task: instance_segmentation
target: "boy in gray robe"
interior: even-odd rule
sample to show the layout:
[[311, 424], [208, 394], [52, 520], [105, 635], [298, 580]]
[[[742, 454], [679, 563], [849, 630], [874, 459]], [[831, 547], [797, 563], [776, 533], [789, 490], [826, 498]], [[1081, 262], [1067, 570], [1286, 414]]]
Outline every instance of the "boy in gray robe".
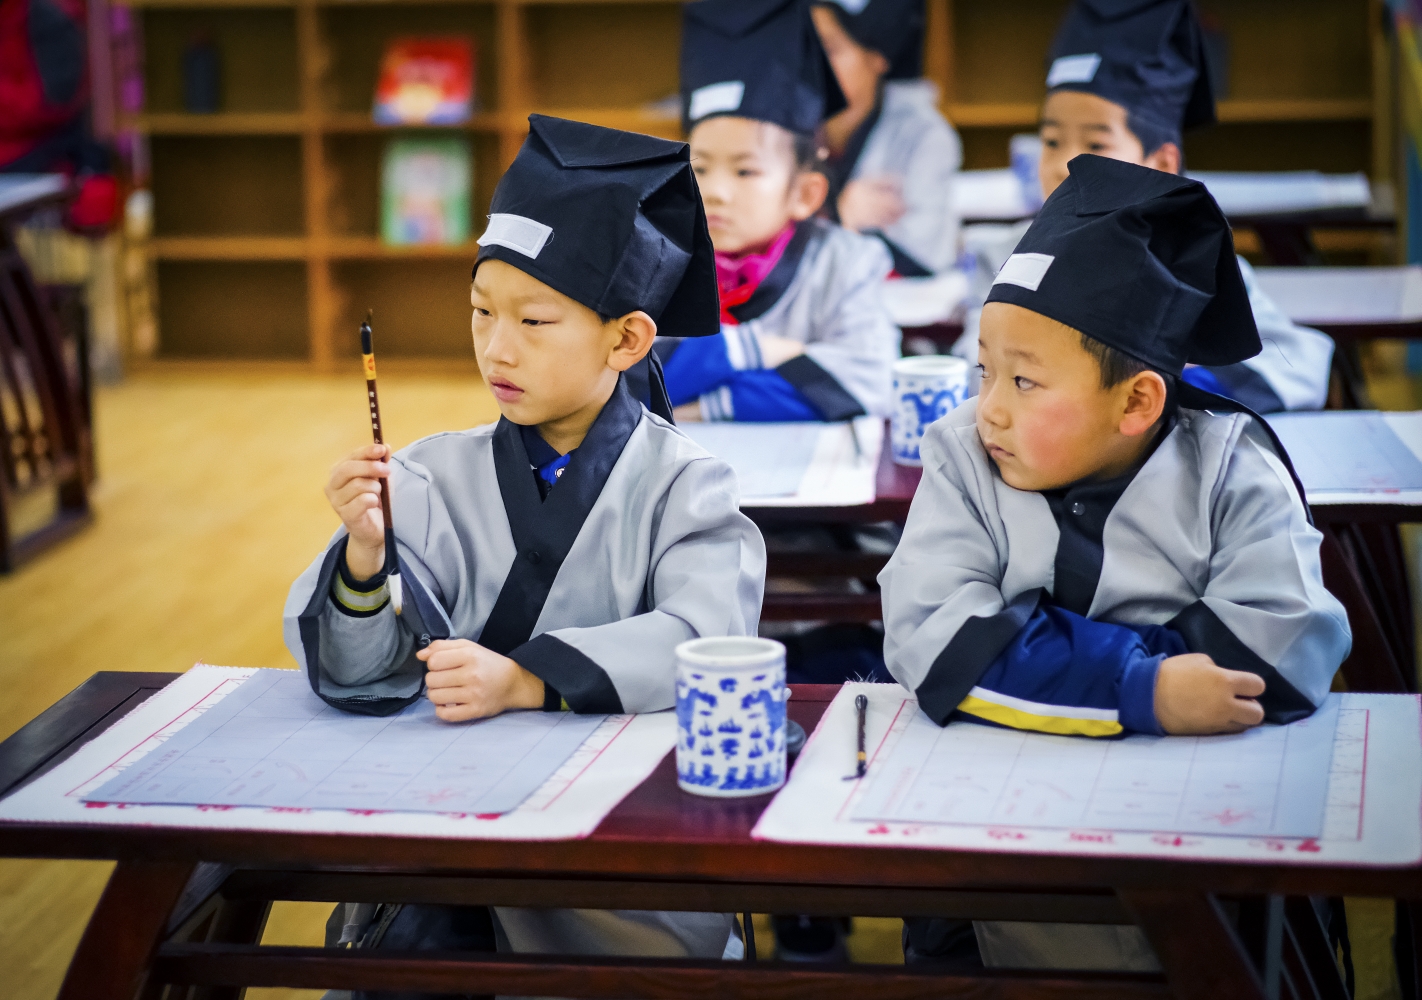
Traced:
[[[504, 413], [498, 424], [432, 435], [391, 456], [383, 445], [360, 448], [334, 468], [326, 493], [345, 526], [293, 586], [286, 608], [286, 640], [321, 698], [348, 711], [384, 714], [427, 696], [441, 718], [453, 724], [514, 709], [608, 713], [660, 711], [674, 705], [674, 646], [697, 636], [756, 635], [765, 567], [764, 545], [755, 525], [740, 513], [733, 472], [674, 428], [658, 370], [652, 371], [649, 413], [628, 391], [624, 373], [648, 355], [659, 324], [691, 337], [717, 332], [717, 300], [710, 239], [685, 144], [534, 115], [529, 138], [496, 190], [472, 276], [473, 340], [479, 368]], [[408, 906], [375, 922], [386, 942], [411, 947], [492, 947], [517, 951], [721, 958], [733, 924], [728, 914], [496, 909]], [[401, 614], [392, 606], [378, 488], [389, 480], [404, 598]]]
[[[1238, 403], [1181, 380], [1185, 364], [1234, 365], [1261, 349], [1226, 221], [1199, 182], [1102, 157], [1080, 155], [996, 279], [984, 310], [979, 352], [983, 392], [932, 426], [923, 441], [924, 473], [901, 543], [881, 575], [888, 667], [931, 718], [1101, 738], [1132, 732], [1205, 735], [1303, 718], [1322, 700], [1352, 641], [1343, 609], [1322, 584], [1317, 533], [1286, 454], [1265, 422]], [[1048, 925], [979, 923], [976, 940], [988, 965], [1138, 968], [1154, 959], [1134, 928], [1082, 928], [1067, 935]], [[908, 958], [939, 958], [973, 948], [945, 921], [906, 923]]]

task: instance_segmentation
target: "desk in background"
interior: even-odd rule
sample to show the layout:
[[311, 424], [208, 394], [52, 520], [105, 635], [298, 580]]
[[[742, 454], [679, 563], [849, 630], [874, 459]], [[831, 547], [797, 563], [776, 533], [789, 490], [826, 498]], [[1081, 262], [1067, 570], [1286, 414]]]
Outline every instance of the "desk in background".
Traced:
[[[1250, 228], [1256, 232], [1266, 259], [1276, 265], [1315, 265], [1321, 260], [1310, 234], [1316, 229], [1395, 230], [1396, 218], [1385, 197], [1379, 198], [1363, 174], [1329, 175], [1314, 171], [1264, 172], [1209, 172], [1192, 172], [1188, 175], [1203, 182], [1214, 196], [1234, 228]], [[1024, 196], [1021, 182], [1011, 169], [962, 171], [958, 176], [956, 195], [964, 223], [1011, 223], [1027, 218], [1036, 212]]]
[[[102, 826], [0, 824], [0, 856], [107, 859], [119, 862], [74, 957], [59, 1000], [119, 1000], [158, 995], [163, 984], [222, 988], [224, 997], [242, 986], [391, 989], [607, 998], [725, 996], [908, 998], [942, 993], [1017, 998], [1240, 1000], [1341, 998], [1342, 983], [1307, 895], [1401, 897], [1414, 918], [1422, 916], [1422, 867], [1305, 866], [786, 844], [752, 840], [749, 833], [770, 799], [706, 800], [679, 792], [672, 754], [584, 840], [547, 842], [486, 841]], [[937, 973], [912, 967], [827, 965], [629, 958], [334, 950], [259, 946], [272, 900], [403, 902], [1008, 919], [1140, 924], [1161, 959], [1163, 974], [976, 971]], [[0, 746], [0, 792], [54, 766], [177, 675], [105, 673], [96, 675]], [[812, 731], [837, 688], [797, 685], [787, 709], [793, 719]], [[1221, 896], [1241, 901], [1238, 925], [1220, 907]], [[1407, 932], [1415, 955], [1418, 919]]]

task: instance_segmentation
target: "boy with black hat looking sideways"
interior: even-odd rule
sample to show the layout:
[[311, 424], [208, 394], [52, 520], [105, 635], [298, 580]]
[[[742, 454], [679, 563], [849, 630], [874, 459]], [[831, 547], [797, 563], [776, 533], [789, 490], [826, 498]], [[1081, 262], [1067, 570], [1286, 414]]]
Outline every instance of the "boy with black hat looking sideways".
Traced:
[[[1076, 736], [1221, 733], [1307, 717], [1324, 696], [1352, 641], [1344, 610], [1321, 582], [1320, 543], [1287, 456], [1267, 425], [1243, 406], [1180, 379], [1186, 364], [1234, 365], [1259, 352], [1260, 343], [1225, 219], [1201, 183], [1092, 155], [1080, 155], [998, 274], [984, 307], [979, 347], [982, 393], [933, 425], [923, 440], [924, 475], [898, 548], [881, 575], [888, 667], [939, 725], [954, 719]], [[986, 959], [1017, 954], [1011, 925], [978, 925]], [[909, 954], [935, 951], [934, 921], [908, 924]]]
[[[674, 705], [674, 646], [693, 637], [757, 634], [766, 556], [759, 530], [740, 512], [734, 473], [671, 426], [659, 373], [653, 368], [651, 398], [662, 417], [649, 412], [629, 393], [624, 373], [647, 355], [661, 323], [686, 338], [716, 333], [719, 324], [711, 246], [686, 144], [534, 115], [529, 137], [497, 187], [472, 275], [472, 338], [479, 368], [504, 414], [497, 424], [432, 435], [392, 455], [384, 445], [361, 447], [335, 466], [325, 492], [345, 526], [293, 586], [286, 608], [286, 640], [321, 698], [348, 711], [385, 715], [424, 695], [453, 724], [516, 709], [610, 713], [659, 711]], [[384, 933], [387, 945], [488, 949], [496, 927], [500, 945], [513, 951], [721, 956], [733, 923], [729, 915], [496, 909], [407, 906]], [[405, 596], [402, 614], [393, 611], [387, 591], [379, 482], [389, 479]]]
[[[1184, 168], [1182, 133], [1217, 120], [1201, 31], [1191, 0], [1078, 0], [1066, 14], [1048, 57], [1047, 94], [1041, 113], [1042, 150], [1039, 171], [1044, 196], [1049, 196], [1067, 176], [1067, 164], [1081, 153], [1093, 153], [1179, 175]], [[1240, 257], [1239, 266], [1263, 347], [1253, 358], [1227, 365], [1191, 366], [1181, 374], [1186, 382], [1242, 402], [1257, 412], [1322, 408], [1327, 398], [1333, 341], [1318, 331], [1295, 325], [1259, 287], [1249, 264]], [[987, 252], [989, 267], [998, 267], [1020, 235], [1022, 228], [1005, 236], [1001, 247]]]
[[900, 335], [884, 304], [881, 287], [893, 264], [883, 243], [815, 217], [828, 193], [815, 135], [824, 119], [844, 108], [844, 101], [811, 20], [809, 0], [700, 0], [684, 7], [681, 64], [683, 119], [714, 245], [722, 324], [720, 335], [697, 340], [658, 340], [657, 351], [666, 367], [666, 382], [679, 419], [763, 421], [842, 420], [867, 413], [887, 416]]

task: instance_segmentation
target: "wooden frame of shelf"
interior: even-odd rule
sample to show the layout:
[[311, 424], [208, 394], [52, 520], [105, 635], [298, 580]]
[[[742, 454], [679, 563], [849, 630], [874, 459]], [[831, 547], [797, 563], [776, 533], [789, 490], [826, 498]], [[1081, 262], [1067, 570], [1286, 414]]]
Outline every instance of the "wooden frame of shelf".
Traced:
[[[669, 137], [680, 135], [679, 119], [648, 110], [655, 97], [674, 87], [674, 50], [672, 0], [125, 0], [148, 18], [168, 18], [162, 58], [173, 64], [184, 33], [200, 15], [237, 27], [259, 69], [247, 68], [249, 90], [255, 73], [292, 75], [220, 113], [201, 115], [168, 110], [177, 102], [172, 65], [164, 65], [164, 97], [153, 111], [121, 119], [120, 126], [149, 136], [192, 176], [202, 177], [203, 155], [215, 162], [235, 151], [257, 159], [273, 148], [300, 169], [279, 181], [293, 210], [286, 216], [252, 222], [262, 231], [214, 234], [215, 223], [203, 216], [190, 226], [162, 226], [148, 250], [159, 266], [250, 268], [269, 265], [288, 269], [302, 264], [305, 316], [286, 325], [305, 329], [305, 355], [316, 368], [332, 368], [350, 347], [344, 326], [353, 307], [347, 285], [413, 274], [427, 294], [434, 274], [445, 282], [453, 264], [472, 259], [477, 246], [391, 247], [373, 234], [368, 172], [374, 136], [406, 133], [469, 135], [477, 155], [475, 215], [527, 135], [526, 117], [535, 111]], [[924, 73], [939, 85], [944, 111], [964, 135], [966, 149], [999, 143], [1007, 130], [1035, 128], [1039, 107], [1038, 53], [1028, 52], [1067, 0], [929, 0]], [[378, 126], [366, 111], [350, 109], [365, 89], [373, 40], [402, 24], [408, 7], [416, 34], [446, 22], [478, 37], [481, 110], [461, 126]], [[1333, 97], [1323, 84], [1297, 96], [1262, 96], [1256, 70], [1218, 110], [1222, 124], [1372, 130], [1374, 179], [1391, 177], [1388, 73], [1377, 71], [1379, 0], [1348, 0], [1371, 11], [1372, 73], [1356, 94], [1345, 88]], [[642, 52], [671, 48], [642, 63], [635, 83], [608, 73], [607, 38], [624, 36]], [[164, 192], [164, 178], [155, 169], [155, 195], [161, 204], [221, 195]], [[274, 24], [284, 24], [288, 36], [270, 54], [264, 43]], [[1330, 0], [1254, 0], [1251, 7], [1300, 3], [1312, 10]], [[971, 71], [997, 77], [957, 87], [958, 76]], [[1257, 44], [1258, 24], [1243, 26], [1240, 44]], [[568, 65], [579, 44], [588, 48], [587, 66]], [[422, 313], [426, 301], [410, 290], [409, 312]], [[241, 197], [261, 197], [259, 184], [247, 184]], [[352, 216], [349, 199], [364, 199]], [[295, 234], [284, 231], [298, 217]]]

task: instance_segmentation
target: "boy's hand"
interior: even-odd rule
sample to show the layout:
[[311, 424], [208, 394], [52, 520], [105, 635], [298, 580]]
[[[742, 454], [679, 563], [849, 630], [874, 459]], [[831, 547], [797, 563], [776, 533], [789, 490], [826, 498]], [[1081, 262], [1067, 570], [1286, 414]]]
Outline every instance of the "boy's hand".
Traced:
[[425, 679], [428, 697], [436, 706], [436, 714], [442, 721], [459, 722], [493, 716], [510, 709], [543, 707], [545, 693], [543, 682], [511, 659], [467, 640], [437, 640], [415, 655], [425, 662], [429, 671]]
[[389, 446], [370, 444], [354, 451], [333, 467], [325, 492], [329, 502], [348, 530], [350, 537], [346, 553], [347, 568], [354, 579], [367, 580], [381, 571], [385, 562], [383, 516], [380, 503], [380, 481], [390, 475]]
[[673, 408], [673, 418], [676, 423], [702, 422], [703, 418], [700, 401], [692, 401]]
[[762, 363], [766, 369], [774, 369], [805, 352], [804, 344], [790, 338], [762, 334], [757, 336], [762, 358]]
[[905, 213], [901, 184], [893, 177], [860, 178], [846, 184], [839, 198], [838, 209], [842, 226], [857, 231], [885, 228], [897, 222]]
[[1160, 665], [1157, 676], [1154, 699], [1156, 717], [1162, 728], [1171, 735], [1201, 735], [1239, 732], [1263, 722], [1263, 710], [1255, 699], [1265, 692], [1265, 683], [1257, 674], [1220, 668], [1208, 655], [1192, 653], [1166, 658]]

